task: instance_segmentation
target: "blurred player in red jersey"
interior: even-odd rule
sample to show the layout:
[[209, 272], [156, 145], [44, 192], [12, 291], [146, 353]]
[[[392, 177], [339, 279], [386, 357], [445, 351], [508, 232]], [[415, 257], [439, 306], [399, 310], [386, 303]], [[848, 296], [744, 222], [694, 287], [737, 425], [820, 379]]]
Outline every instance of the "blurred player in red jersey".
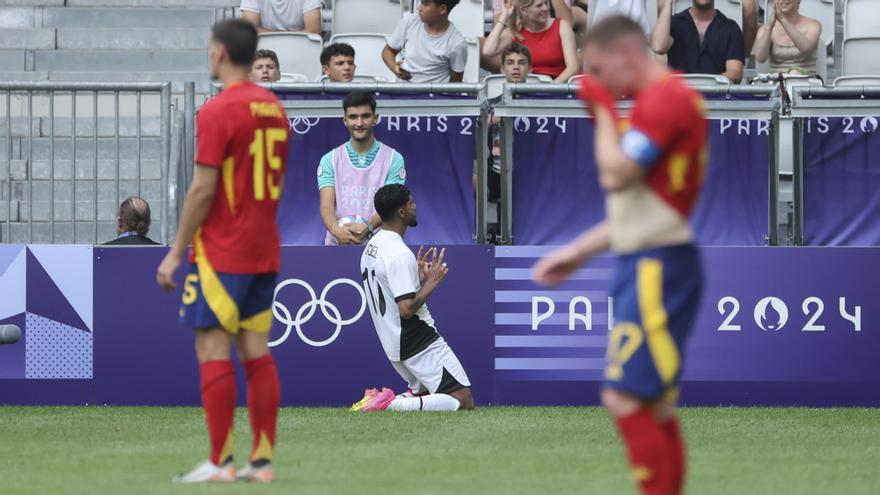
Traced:
[[[275, 479], [271, 464], [281, 392], [275, 364], [268, 350], [268, 335], [272, 321], [273, 290], [280, 265], [280, 239], [275, 222], [285, 172], [289, 129], [283, 108], [273, 94], [247, 80], [257, 44], [257, 33], [252, 25], [239, 19], [215, 23], [208, 47], [212, 77], [222, 82], [224, 91], [201, 107], [197, 120], [199, 136], [195, 170], [173, 246], [157, 270], [158, 285], [169, 291], [175, 288], [173, 278], [180, 265], [187, 246], [192, 243], [180, 314], [182, 322], [196, 329], [196, 346], [201, 378], [201, 393], [211, 445], [210, 459], [174, 481], [183, 483], [251, 481], [269, 482]], [[234, 343], [247, 375], [247, 401], [253, 436], [253, 449], [247, 466], [237, 474], [232, 461], [232, 434], [236, 394], [231, 349]]]
[[[606, 192], [607, 219], [540, 261], [533, 270], [536, 282], [557, 285], [592, 257], [610, 249], [619, 255], [611, 287], [615, 325], [610, 331], [602, 403], [615, 420], [628, 452], [633, 474], [643, 494], [662, 495], [682, 493], [685, 475], [685, 448], [675, 408], [684, 344], [696, 315], [702, 288], [701, 262], [688, 222], [704, 178], [707, 158], [707, 128], [701, 96], [654, 61], [641, 27], [625, 17], [611, 17], [597, 24], [586, 36], [583, 53], [589, 74], [581, 83], [581, 95], [595, 119], [595, 150], [601, 183]], [[619, 122], [614, 101], [624, 96], [636, 99], [629, 122]]]

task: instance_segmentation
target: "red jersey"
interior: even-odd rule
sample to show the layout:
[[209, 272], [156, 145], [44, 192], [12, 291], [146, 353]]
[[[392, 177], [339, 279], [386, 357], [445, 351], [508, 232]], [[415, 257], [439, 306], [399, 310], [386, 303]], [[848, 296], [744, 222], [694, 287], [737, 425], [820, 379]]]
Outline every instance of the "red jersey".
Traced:
[[[243, 82], [228, 86], [222, 93], [202, 106], [197, 117], [198, 143], [195, 159], [197, 165], [221, 169], [214, 201], [196, 236], [194, 244], [215, 271], [236, 274], [256, 274], [280, 271], [280, 238], [276, 224], [276, 211], [281, 195], [287, 160], [289, 125], [283, 109], [276, 97], [269, 91], [251, 82]], [[190, 261], [196, 261], [194, 252]]]
[[653, 192], [683, 216], [688, 218], [696, 203], [705, 177], [708, 158], [708, 123], [704, 116], [703, 96], [678, 77], [666, 77], [643, 92], [637, 97], [630, 119], [630, 128], [624, 135], [621, 144], [624, 152], [647, 169], [646, 181]]
[[555, 19], [549, 28], [541, 32], [531, 32], [524, 29], [520, 31], [524, 45], [530, 50], [532, 61], [532, 72], [556, 78], [565, 70], [566, 66], [560, 31], [560, 19]]

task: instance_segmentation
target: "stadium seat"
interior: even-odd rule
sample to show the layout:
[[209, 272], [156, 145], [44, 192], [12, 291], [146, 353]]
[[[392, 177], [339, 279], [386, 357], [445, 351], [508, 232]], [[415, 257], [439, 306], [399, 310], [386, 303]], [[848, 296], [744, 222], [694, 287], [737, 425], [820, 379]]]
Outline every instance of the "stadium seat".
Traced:
[[450, 15], [450, 20], [462, 34], [463, 36], [480, 38], [485, 36], [485, 8], [482, 0], [461, 0], [459, 4], [453, 9]]
[[309, 83], [309, 78], [303, 74], [289, 73], [281, 73], [279, 82], [300, 83]]
[[[727, 17], [735, 21], [741, 27], [743, 23], [742, 6], [739, 0], [715, 0], [715, 7]], [[680, 12], [688, 8], [691, 4], [693, 0], [675, 0], [674, 13]]]
[[260, 33], [258, 41], [258, 49], [266, 49], [273, 50], [278, 56], [280, 68], [286, 73], [302, 74], [312, 81], [319, 79], [322, 74], [320, 62], [320, 54], [322, 50], [322, 40], [319, 35], [307, 33], [289, 32]]
[[365, 33], [378, 33], [389, 35], [394, 31], [402, 16], [402, 3], [390, 0], [332, 0], [332, 34]]
[[880, 51], [880, 37], [856, 37], [854, 38], [845, 38], [843, 42], [842, 51], [842, 58], [843, 60], [841, 74], [842, 76], [863, 75], [880, 75], [880, 57], [877, 56]]
[[880, 75], [876, 76], [844, 76], [837, 78], [834, 82], [834, 87], [851, 87], [855, 86], [859, 87], [868, 86], [880, 87]]
[[[503, 93], [504, 86], [506, 83], [506, 76], [502, 74], [493, 74], [483, 78], [483, 82], [486, 86], [487, 97], [490, 99], [499, 98]], [[552, 83], [553, 80], [549, 76], [536, 74], [529, 74], [526, 79], [526, 83]]]
[[876, 0], [846, 0], [844, 4], [843, 19], [843, 31], [844, 43], [847, 39], [856, 38], [864, 38], [880, 36], [880, 3]]
[[466, 40], [468, 52], [467, 61], [463, 78], [463, 82], [468, 83], [478, 83], [480, 79], [480, 53], [479, 40], [476, 38], [468, 37]]
[[356, 53], [355, 57], [356, 71], [357, 75], [370, 76], [380, 81], [389, 82], [396, 82], [396, 77], [386, 65], [382, 59], [382, 51], [387, 43], [387, 35], [371, 33], [351, 33], [349, 34], [337, 34], [331, 37], [330, 43], [346, 43], [352, 46]]

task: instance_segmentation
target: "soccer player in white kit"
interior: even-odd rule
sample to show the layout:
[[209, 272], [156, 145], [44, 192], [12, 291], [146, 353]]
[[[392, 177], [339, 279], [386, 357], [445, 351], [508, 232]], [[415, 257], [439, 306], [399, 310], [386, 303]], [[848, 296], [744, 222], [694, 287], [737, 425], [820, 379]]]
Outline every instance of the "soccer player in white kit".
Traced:
[[391, 184], [378, 189], [374, 199], [375, 208], [382, 220], [382, 229], [367, 243], [362, 256], [360, 266], [369, 307], [381, 344], [392, 365], [407, 383], [410, 391], [400, 395], [387, 388], [367, 390], [362, 400], [352, 406], [353, 411], [389, 410], [398, 411], [441, 411], [470, 410], [474, 408], [469, 379], [460, 362], [448, 344], [437, 332], [434, 321], [425, 302], [448, 274], [448, 267], [444, 260], [446, 251], [432, 248], [424, 252], [421, 247], [417, 257], [403, 241], [406, 229], [417, 225], [416, 205], [408, 188], [399, 184]]

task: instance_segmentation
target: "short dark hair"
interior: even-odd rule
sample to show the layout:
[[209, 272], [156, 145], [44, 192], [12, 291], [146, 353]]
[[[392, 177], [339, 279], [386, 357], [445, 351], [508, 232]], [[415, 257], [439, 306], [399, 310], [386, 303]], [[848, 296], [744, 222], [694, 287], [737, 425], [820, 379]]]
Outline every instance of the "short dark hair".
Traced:
[[322, 51], [320, 57], [320, 62], [322, 66], [328, 66], [332, 57], [342, 56], [354, 58], [355, 56], [355, 50], [351, 45], [344, 43], [333, 43], [326, 46]]
[[280, 66], [277, 55], [274, 51], [266, 49], [256, 50], [253, 60], [254, 62], [259, 59], [268, 58], [272, 60], [275, 64], [277, 69], [280, 71]]
[[344, 113], [349, 108], [358, 106], [369, 105], [375, 114], [376, 108], [376, 100], [371, 94], [361, 91], [353, 91], [347, 95], [343, 101], [343, 107]]
[[214, 41], [223, 45], [229, 54], [230, 60], [233, 64], [240, 66], [251, 66], [257, 46], [257, 32], [255, 27], [247, 21], [240, 19], [231, 19], [218, 22], [214, 24], [211, 30], [211, 36]]
[[530, 50], [524, 45], [520, 43], [516, 42], [511, 42], [503, 51], [501, 57], [502, 65], [507, 57], [512, 54], [518, 54], [524, 56], [527, 60], [529, 65], [532, 66], [532, 56]]
[[610, 45], [625, 37], [631, 37], [639, 39], [648, 47], [648, 41], [644, 32], [641, 26], [629, 17], [619, 15], [615, 15], [606, 18], [594, 25], [587, 33], [584, 42], [584, 46], [591, 44], [596, 44], [602, 46]]
[[117, 214], [126, 232], [136, 232], [140, 235], [144, 236], [148, 233], [151, 221], [151, 213], [149, 205], [145, 199], [135, 196], [125, 199], [121, 204]]
[[399, 209], [403, 208], [412, 197], [411, 191], [405, 185], [399, 184], [390, 184], [382, 187], [377, 191], [374, 197], [374, 206], [382, 221], [389, 221], [393, 219]]
[[428, 0], [437, 5], [445, 5], [447, 8], [447, 14], [449, 14], [453, 8], [459, 4], [460, 0]]

